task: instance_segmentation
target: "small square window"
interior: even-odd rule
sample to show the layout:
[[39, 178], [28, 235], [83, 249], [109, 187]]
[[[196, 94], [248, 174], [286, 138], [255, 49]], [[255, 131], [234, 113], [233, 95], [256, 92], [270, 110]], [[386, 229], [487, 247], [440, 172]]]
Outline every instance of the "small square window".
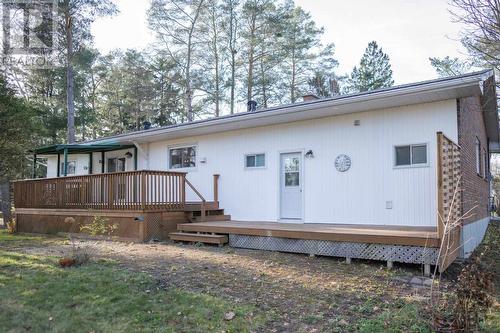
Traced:
[[395, 147], [395, 166], [401, 166], [424, 165], [428, 163], [427, 154], [427, 144], [417, 144], [415, 145], [411, 145], [399, 146]]
[[265, 167], [265, 154], [253, 154], [249, 155], [246, 155], [245, 158], [245, 167], [248, 168], [254, 168]]

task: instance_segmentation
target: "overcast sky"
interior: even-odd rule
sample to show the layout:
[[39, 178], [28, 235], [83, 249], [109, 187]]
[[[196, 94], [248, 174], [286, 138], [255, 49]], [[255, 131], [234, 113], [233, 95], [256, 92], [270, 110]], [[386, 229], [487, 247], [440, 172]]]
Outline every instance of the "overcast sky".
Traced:
[[[375, 39], [390, 58], [396, 84], [418, 81], [435, 78], [436, 74], [428, 62], [428, 57], [443, 57], [447, 55], [454, 57], [465, 58], [465, 51], [458, 40], [460, 25], [452, 22], [447, 0], [385, 0], [381, 1], [369, 0], [296, 0], [296, 4], [310, 12], [318, 25], [325, 27], [324, 43], [333, 42], [336, 46], [336, 57], [339, 62], [338, 74], [349, 73], [359, 61], [368, 43]], [[145, 48], [153, 40], [153, 36], [147, 25], [145, 12], [149, 6], [150, 0], [115, 0], [121, 13], [115, 17], [98, 19], [92, 27], [96, 45], [103, 53], [116, 48]]]

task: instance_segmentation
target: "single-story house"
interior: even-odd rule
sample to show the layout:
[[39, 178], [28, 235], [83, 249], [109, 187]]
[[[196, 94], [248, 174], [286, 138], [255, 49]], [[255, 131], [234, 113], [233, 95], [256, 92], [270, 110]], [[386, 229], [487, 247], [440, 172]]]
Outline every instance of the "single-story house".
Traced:
[[[257, 110], [251, 102], [248, 112], [116, 135], [70, 145], [55, 145], [34, 149], [35, 156], [47, 159], [47, 178], [15, 182], [15, 202], [19, 229], [32, 232], [75, 231], [67, 217], [86, 224], [91, 216], [102, 215], [119, 224], [118, 236], [144, 240], [169, 237], [178, 240], [224, 243], [229, 241], [230, 246], [336, 256], [406, 262], [440, 265], [443, 270], [459, 255], [467, 257], [482, 239], [490, 216], [489, 155], [500, 148], [494, 72], [485, 71], [329, 98], [305, 97], [303, 102]], [[447, 243], [445, 250], [438, 251], [442, 243]]]

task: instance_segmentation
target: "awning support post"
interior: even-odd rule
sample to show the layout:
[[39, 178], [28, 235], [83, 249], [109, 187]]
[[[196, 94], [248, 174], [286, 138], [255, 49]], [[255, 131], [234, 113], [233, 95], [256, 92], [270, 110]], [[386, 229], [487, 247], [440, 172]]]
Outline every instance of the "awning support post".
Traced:
[[64, 150], [64, 160], [63, 175], [66, 176], [67, 176], [68, 166], [68, 150], [66, 147]]
[[33, 179], [36, 178], [36, 174], [37, 162], [37, 156], [35, 152], [33, 155], [33, 164], [32, 177]]

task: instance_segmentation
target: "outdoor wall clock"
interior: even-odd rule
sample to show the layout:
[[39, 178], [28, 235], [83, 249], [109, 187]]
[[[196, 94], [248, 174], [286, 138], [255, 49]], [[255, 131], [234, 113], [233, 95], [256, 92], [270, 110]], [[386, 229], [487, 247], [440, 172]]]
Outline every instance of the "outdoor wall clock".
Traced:
[[335, 167], [339, 172], [343, 172], [347, 171], [350, 167], [351, 165], [351, 161], [350, 157], [344, 154], [341, 154], [337, 156], [335, 160]]

